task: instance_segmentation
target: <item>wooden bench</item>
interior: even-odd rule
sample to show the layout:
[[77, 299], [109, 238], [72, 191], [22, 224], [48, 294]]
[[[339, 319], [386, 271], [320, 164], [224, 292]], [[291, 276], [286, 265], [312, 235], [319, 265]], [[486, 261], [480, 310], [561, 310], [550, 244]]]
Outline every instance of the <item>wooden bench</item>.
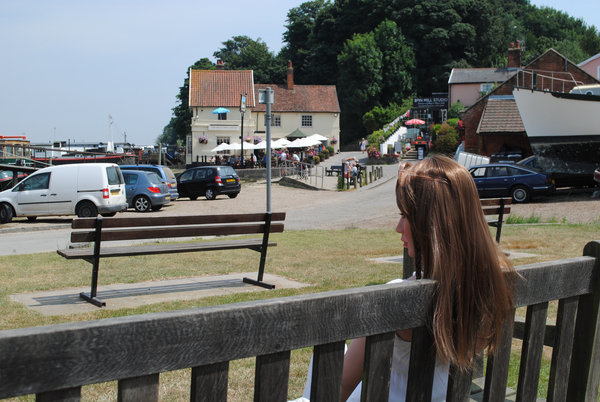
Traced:
[[[407, 401], [430, 400], [435, 354], [431, 337], [425, 326], [429, 321], [429, 306], [434, 296], [435, 281], [420, 280], [194, 309], [1, 331], [0, 338], [0, 399], [35, 393], [39, 401], [80, 400], [83, 385], [118, 380], [119, 401], [159, 401], [159, 384], [167, 386], [165, 376], [159, 381], [160, 374], [190, 367], [191, 384], [188, 395], [180, 398], [195, 401], [225, 401], [227, 397], [229, 361], [256, 356], [254, 390], [247, 390], [247, 396], [253, 392], [255, 401], [283, 401], [300, 395], [288, 395], [291, 350], [314, 346], [312, 401], [339, 401], [345, 340], [367, 336], [363, 381], [363, 401], [387, 400], [390, 377], [391, 357], [395, 332], [400, 329], [414, 328], [408, 384]], [[527, 307], [524, 339], [521, 351], [516, 400], [536, 401], [548, 302], [558, 300], [557, 325], [549, 376], [548, 399], [556, 401], [597, 401], [600, 372], [597, 367], [600, 348], [600, 242], [590, 242], [585, 247], [582, 257], [525, 265], [517, 268], [523, 279], [516, 282], [515, 307]], [[507, 319], [500, 346], [493, 357], [488, 357], [483, 400], [504, 401], [512, 344], [513, 320]], [[448, 401], [467, 401], [471, 390], [471, 373], [451, 369], [447, 397]]]
[[336, 176], [341, 176], [339, 175], [343, 174], [343, 169], [342, 165], [333, 165], [328, 168], [326, 168], [326, 173], [328, 176], [332, 176], [334, 172], [335, 174], [336, 172]]
[[509, 214], [511, 209], [512, 198], [500, 198], [480, 199], [481, 205], [485, 216], [496, 216], [496, 219], [488, 219], [488, 225], [496, 228], [496, 239], [497, 243], [500, 243], [501, 234], [504, 217], [505, 214]]
[[[83, 247], [58, 250], [58, 254], [68, 259], [84, 259], [92, 264], [91, 290], [89, 294], [84, 292], [80, 293], [81, 298], [100, 307], [105, 306], [105, 302], [97, 298], [98, 271], [101, 258], [174, 253], [197, 252], [248, 248], [261, 253], [257, 280], [243, 278], [244, 282], [271, 289], [275, 286], [263, 282], [264, 269], [268, 247], [277, 245], [268, 239], [270, 233], [284, 232], [285, 212], [274, 213], [180, 216], [109, 218], [77, 218], [72, 221], [71, 243], [93, 243], [93, 247]], [[188, 237], [246, 235], [247, 234], [262, 234], [262, 238], [242, 239], [230, 239], [214, 241], [175, 243], [164, 243], [144, 245], [132, 245], [105, 246], [105, 241], [132, 241], [166, 239]]]

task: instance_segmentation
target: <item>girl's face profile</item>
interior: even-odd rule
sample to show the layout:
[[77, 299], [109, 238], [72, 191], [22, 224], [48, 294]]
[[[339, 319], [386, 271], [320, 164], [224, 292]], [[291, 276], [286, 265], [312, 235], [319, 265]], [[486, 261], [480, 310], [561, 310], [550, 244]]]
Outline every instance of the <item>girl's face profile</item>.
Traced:
[[398, 223], [396, 228], [396, 232], [402, 234], [401, 239], [403, 242], [403, 246], [407, 249], [409, 257], [415, 257], [415, 249], [411, 231], [409, 221], [402, 215], [400, 215], [400, 219]]

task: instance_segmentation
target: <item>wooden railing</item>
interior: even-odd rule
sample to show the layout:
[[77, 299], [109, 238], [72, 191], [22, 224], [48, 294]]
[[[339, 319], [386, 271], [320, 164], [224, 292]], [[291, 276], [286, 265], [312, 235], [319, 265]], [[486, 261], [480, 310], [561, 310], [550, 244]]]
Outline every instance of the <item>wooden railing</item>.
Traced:
[[[428, 400], [433, 373], [431, 337], [426, 329], [428, 311], [436, 285], [431, 279], [398, 283], [186, 310], [2, 331], [0, 337], [0, 398], [36, 393], [39, 400], [79, 400], [82, 385], [118, 380], [119, 399], [125, 401], [158, 401], [160, 373], [191, 367], [190, 400], [226, 401], [229, 361], [256, 356], [254, 401], [282, 401], [299, 395], [287, 395], [291, 350], [314, 346], [312, 401], [339, 401], [344, 345], [347, 339], [367, 336], [363, 383], [364, 401], [387, 400], [391, 359], [382, 357], [391, 355], [395, 331], [414, 327], [407, 401]], [[553, 400], [596, 401], [600, 372], [597, 368], [600, 339], [598, 332], [600, 263], [600, 241], [587, 244], [582, 257], [527, 265], [517, 268], [523, 279], [516, 284], [515, 307], [527, 306], [527, 312], [516, 400], [536, 400], [548, 303], [558, 299], [557, 323], [547, 397]], [[513, 319], [506, 321], [502, 344], [492, 358], [488, 358], [483, 400], [504, 400], [511, 349]], [[471, 373], [461, 373], [451, 369], [447, 400], [465, 400], [470, 392]]]

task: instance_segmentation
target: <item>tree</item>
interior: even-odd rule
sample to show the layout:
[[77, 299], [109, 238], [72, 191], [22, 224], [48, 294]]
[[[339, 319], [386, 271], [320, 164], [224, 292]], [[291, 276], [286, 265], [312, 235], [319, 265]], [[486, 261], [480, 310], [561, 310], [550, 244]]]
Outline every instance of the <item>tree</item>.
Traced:
[[254, 40], [246, 36], [235, 36], [231, 39], [223, 42], [224, 47], [213, 53], [214, 57], [221, 60], [225, 63], [225, 68], [232, 70], [240, 70], [244, 69], [253, 70], [254, 76], [254, 81], [258, 83], [265, 83], [282, 84], [284, 80], [287, 64], [282, 65], [277, 63], [277, 59], [273, 53], [269, 51], [268, 46], [260, 38]]
[[202, 69], [209, 70], [215, 68], [212, 62], [207, 58], [202, 58], [189, 67], [186, 72], [186, 78], [183, 85], [179, 89], [177, 97], [179, 104], [172, 109], [173, 115], [168, 124], [164, 127], [163, 132], [156, 141], [166, 144], [185, 144], [186, 135], [191, 132], [191, 125], [192, 113], [189, 107], [189, 73], [190, 69]]

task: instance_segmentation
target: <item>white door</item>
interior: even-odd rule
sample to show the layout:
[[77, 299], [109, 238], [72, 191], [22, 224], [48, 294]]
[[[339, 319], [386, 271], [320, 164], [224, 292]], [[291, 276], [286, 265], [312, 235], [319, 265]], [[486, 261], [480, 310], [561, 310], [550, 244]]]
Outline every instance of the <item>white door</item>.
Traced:
[[22, 181], [13, 191], [17, 193], [17, 215], [45, 215], [48, 213], [49, 203], [49, 183], [51, 172], [47, 172], [30, 176]]

